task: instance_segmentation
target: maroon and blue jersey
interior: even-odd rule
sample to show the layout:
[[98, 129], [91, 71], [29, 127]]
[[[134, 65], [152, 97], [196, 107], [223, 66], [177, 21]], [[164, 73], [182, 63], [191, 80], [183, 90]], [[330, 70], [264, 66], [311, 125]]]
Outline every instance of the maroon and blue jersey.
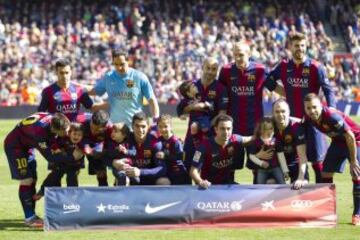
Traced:
[[346, 146], [346, 143], [344, 135], [347, 131], [352, 131], [355, 137], [357, 146], [360, 147], [360, 126], [356, 124], [356, 123], [343, 113], [335, 109], [329, 108], [324, 106], [323, 109], [320, 122], [312, 121], [309, 117], [305, 116], [305, 122], [309, 122], [322, 132], [332, 139], [332, 140], [338, 144]]
[[163, 151], [165, 155], [165, 160], [167, 168], [167, 174], [169, 177], [183, 175], [183, 174], [187, 175], [187, 173], [182, 157], [183, 159], [183, 147], [181, 142], [177, 137], [173, 135], [169, 139], [165, 139], [162, 137], [159, 138], [159, 141], [162, 143]]
[[192, 166], [200, 170], [201, 178], [209, 181], [213, 184], [229, 184], [233, 183], [232, 177], [231, 173], [233, 169], [234, 160], [237, 150], [237, 148], [242, 147], [243, 137], [239, 135], [233, 134], [230, 138], [228, 143], [223, 147], [216, 143], [215, 138], [213, 137], [204, 140], [200, 146], [196, 150], [193, 157], [192, 162]]
[[281, 166], [280, 165], [277, 156], [276, 152], [278, 152], [282, 149], [277, 146], [276, 143], [276, 139], [274, 136], [270, 141], [266, 143], [260, 138], [256, 138], [248, 148], [247, 148], [250, 154], [257, 154], [261, 149], [262, 147], [265, 151], [270, 150], [272, 150], [274, 153], [271, 159], [267, 160], [264, 161], [267, 161], [269, 164], [269, 168], [266, 169], [269, 169]]
[[[130, 160], [130, 158], [136, 156], [136, 152], [135, 145], [134, 147], [133, 145], [131, 150], [128, 143], [126, 140], [120, 143], [115, 141], [112, 139], [108, 137], [109, 138], [106, 138], [104, 142], [103, 155], [105, 162], [108, 166], [112, 167], [112, 162], [114, 159], [118, 159], [127, 158]], [[126, 154], [119, 150], [119, 145], [121, 145], [127, 149], [127, 153]]]
[[47, 161], [51, 162], [66, 161], [70, 161], [74, 160], [72, 156], [64, 156], [63, 158], [61, 154], [52, 154], [51, 146], [56, 140], [57, 136], [51, 133], [50, 125], [53, 118], [52, 114], [39, 112], [30, 116], [26, 118], [16, 125], [16, 126], [7, 136], [4, 143], [5, 144], [6, 152], [10, 153], [11, 157], [15, 158], [22, 155], [27, 157], [29, 149], [36, 148], [43, 156]]
[[234, 120], [234, 128], [233, 130], [235, 134], [248, 135], [252, 135], [254, 130], [255, 125], [263, 116], [263, 107], [262, 102], [263, 92], [263, 88], [267, 73], [264, 65], [251, 61], [250, 60], [248, 67], [243, 71], [237, 68], [236, 64], [232, 63], [224, 66], [220, 71], [219, 80], [226, 86], [229, 98], [228, 115], [232, 116]]
[[302, 124], [299, 120], [292, 118], [290, 118], [288, 126], [282, 131], [278, 130], [280, 129], [275, 128], [275, 133], [274, 135], [276, 139], [276, 143], [279, 152], [284, 152], [287, 161], [287, 165], [289, 166], [293, 166], [298, 164], [299, 160], [296, 147], [300, 145], [305, 144], [305, 132], [304, 128]]
[[130, 133], [128, 139], [129, 149], [136, 149], [136, 155], [133, 157], [131, 157], [132, 161], [132, 165], [140, 169], [140, 178], [157, 178], [161, 177], [166, 176], [166, 164], [164, 160], [164, 153], [162, 150], [162, 144], [158, 140], [154, 133], [150, 132], [146, 136], [145, 140], [142, 144], [138, 144], [135, 139], [134, 133]]
[[178, 116], [184, 115], [184, 108], [191, 104], [195, 101], [200, 102], [209, 102], [212, 107], [207, 111], [193, 111], [189, 113], [189, 122], [188, 126], [190, 126], [192, 122], [200, 120], [200, 124], [202, 118], [206, 118], [210, 120], [216, 116], [221, 110], [226, 110], [228, 103], [228, 98], [226, 90], [224, 86], [218, 81], [214, 80], [209, 86], [205, 87], [201, 82], [201, 80], [194, 82], [194, 83], [198, 90], [198, 95], [196, 100], [185, 98], [181, 101], [177, 107], [177, 112]]
[[44, 89], [42, 93], [42, 98], [39, 106], [37, 111], [44, 112], [54, 113], [58, 112], [62, 113], [68, 117], [70, 121], [74, 121], [80, 110], [81, 103], [85, 108], [89, 109], [93, 106], [93, 102], [86, 91], [82, 87], [72, 83], [70, 84], [69, 88], [65, 89], [59, 87], [56, 82], [54, 83]]
[[276, 80], [281, 80], [285, 90], [286, 98], [290, 108], [290, 115], [294, 117], [301, 118], [305, 116], [303, 99], [307, 94], [312, 93], [319, 94], [320, 87], [321, 88], [325, 96], [328, 105], [335, 108], [336, 103], [335, 99], [334, 92], [330, 85], [327, 77], [325, 68], [318, 62], [308, 57], [305, 62], [299, 65], [296, 65], [293, 60], [282, 60], [271, 72], [266, 82], [266, 87], [272, 91], [276, 88]]

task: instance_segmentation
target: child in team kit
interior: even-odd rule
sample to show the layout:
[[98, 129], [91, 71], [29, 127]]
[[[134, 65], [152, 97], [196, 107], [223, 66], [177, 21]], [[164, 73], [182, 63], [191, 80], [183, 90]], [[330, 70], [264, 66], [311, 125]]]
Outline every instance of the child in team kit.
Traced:
[[[251, 161], [255, 163], [258, 167], [257, 172], [257, 184], [266, 184], [269, 179], [273, 178], [277, 184], [285, 184], [285, 180], [289, 180], [289, 171], [287, 166], [285, 157], [284, 153], [278, 145], [277, 147], [276, 141], [274, 135], [274, 125], [273, 121], [271, 117], [264, 117], [258, 124], [255, 130], [255, 140], [249, 148], [249, 157]], [[265, 150], [271, 149], [277, 153], [273, 155], [272, 159], [268, 160], [263, 160], [256, 157], [255, 154], [260, 151], [261, 147]]]
[[106, 165], [111, 167], [116, 180], [115, 185], [129, 185], [129, 179], [126, 175], [124, 170], [117, 170], [119, 163], [126, 166], [123, 168], [131, 167], [132, 161], [131, 157], [134, 157], [136, 154], [136, 149], [134, 148], [129, 149], [129, 146], [126, 141], [129, 134], [130, 134], [130, 130], [128, 126], [124, 123], [120, 122], [120, 123], [113, 124], [110, 139], [106, 139], [104, 143], [104, 150], [103, 154], [105, 161]]
[[[53, 163], [52, 170], [46, 178], [41, 186], [40, 190], [33, 196], [33, 200], [39, 200], [44, 194], [45, 187], [55, 186], [57, 182], [61, 182], [62, 177], [66, 174], [66, 178], [67, 186], [78, 186], [78, 175], [81, 168], [84, 168], [84, 156], [80, 160], [73, 162], [69, 162]], [[52, 154], [56, 154], [60, 153], [65, 155], [68, 154], [72, 154], [76, 149], [81, 155], [88, 154], [91, 149], [85, 145], [84, 146], [83, 139], [84, 133], [82, 125], [79, 123], [71, 123], [69, 133], [69, 137], [65, 138], [59, 138], [55, 140], [51, 147]]]
[[181, 140], [177, 138], [174, 134], [172, 130], [172, 116], [165, 114], [159, 117], [157, 127], [160, 134], [159, 140], [161, 141], [163, 147], [163, 151], [165, 155], [164, 160], [165, 158], [167, 169], [167, 175], [172, 185], [176, 185], [191, 184], [191, 179], [187, 172], [186, 168], [183, 161], [183, 148]]
[[194, 83], [190, 82], [191, 81], [186, 81], [181, 84], [179, 88], [180, 93], [183, 97], [179, 105], [183, 105], [183, 108], [185, 108], [191, 104], [197, 103], [196, 104], [191, 112], [190, 120], [191, 122], [190, 127], [192, 136], [197, 136], [200, 138], [204, 136], [208, 136], [208, 133], [211, 127], [210, 116], [209, 112], [213, 111], [214, 107], [212, 104], [206, 101], [204, 102], [199, 101], [198, 96], [198, 90]]

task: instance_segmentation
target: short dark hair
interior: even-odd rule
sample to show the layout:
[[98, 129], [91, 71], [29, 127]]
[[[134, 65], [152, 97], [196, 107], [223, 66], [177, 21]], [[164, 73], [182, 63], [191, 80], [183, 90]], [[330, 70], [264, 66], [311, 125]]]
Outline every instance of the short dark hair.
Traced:
[[217, 116], [214, 120], [214, 127], [217, 127], [220, 122], [231, 121], [229, 122], [233, 123], [233, 118], [230, 116], [226, 114], [221, 114]]
[[308, 102], [313, 100], [316, 99], [320, 101], [321, 101], [320, 97], [314, 93], [310, 93], [306, 95], [304, 99], [304, 102]]
[[70, 125], [70, 132], [74, 131], [79, 132], [84, 132], [84, 128], [82, 124], [77, 122], [72, 122]]
[[70, 61], [68, 59], [62, 58], [57, 60], [56, 61], [55, 66], [55, 70], [56, 70], [61, 67], [71, 66]]
[[120, 49], [113, 49], [112, 52], [112, 57], [113, 59], [117, 57], [124, 56], [126, 59], [128, 56], [128, 55], [127, 51]]
[[138, 112], [134, 114], [132, 120], [132, 126], [135, 122], [135, 121], [139, 120], [140, 121], [148, 121], [147, 115], [143, 112]]
[[188, 96], [187, 94], [190, 89], [190, 88], [192, 84], [192, 82], [190, 81], [186, 81], [182, 83], [179, 87], [179, 91], [181, 95], [185, 98], [189, 97]]
[[104, 126], [108, 123], [109, 119], [109, 115], [106, 111], [102, 110], [97, 110], [99, 111], [94, 112], [92, 116], [91, 121], [94, 125], [99, 126]]
[[167, 114], [161, 114], [158, 119], [157, 123], [159, 124], [161, 122], [165, 121], [169, 121], [171, 125], [172, 121], [172, 119], [171, 115]]
[[60, 113], [55, 113], [52, 119], [50, 124], [51, 128], [57, 131], [65, 130], [69, 128], [70, 126], [70, 121], [64, 114]]
[[290, 44], [291, 43], [295, 41], [307, 40], [306, 39], [306, 35], [302, 33], [298, 32], [296, 32], [292, 34], [289, 37]]

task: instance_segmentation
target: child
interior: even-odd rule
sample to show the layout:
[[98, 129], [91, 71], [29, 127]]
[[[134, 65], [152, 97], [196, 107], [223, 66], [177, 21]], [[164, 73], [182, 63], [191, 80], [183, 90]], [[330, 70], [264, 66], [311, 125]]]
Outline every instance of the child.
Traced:
[[[249, 159], [253, 162], [260, 167], [257, 171], [257, 184], [265, 184], [270, 178], [274, 178], [277, 184], [285, 184], [285, 180], [289, 178], [288, 170], [285, 157], [284, 152], [277, 148], [275, 144], [276, 142], [274, 136], [274, 126], [273, 121], [271, 117], [264, 117], [259, 123], [255, 129], [255, 139], [253, 143], [249, 148]], [[272, 149], [276, 152], [271, 160], [263, 160], [256, 157], [255, 154], [260, 151], [263, 146], [264, 150]]]
[[[211, 126], [210, 119], [210, 113], [214, 108], [212, 104], [206, 101], [204, 102], [200, 102], [197, 96], [198, 94], [198, 90], [194, 83], [190, 82], [191, 81], [186, 81], [181, 84], [179, 88], [180, 93], [183, 97], [180, 103], [181, 107], [185, 109], [191, 105], [193, 105], [192, 109], [190, 109], [191, 113], [190, 114], [190, 123], [191, 135], [195, 136], [199, 134], [201, 135], [199, 137], [207, 136]], [[192, 104], [197, 103], [194, 105]]]
[[170, 115], [164, 114], [159, 117], [157, 126], [160, 134], [159, 141], [161, 141], [163, 146], [163, 151], [165, 155], [165, 159], [167, 168], [167, 175], [172, 185], [176, 185], [191, 184], [191, 179], [187, 172], [182, 158], [183, 156], [183, 149], [181, 141], [173, 134], [172, 127], [172, 119]]
[[61, 182], [62, 177], [66, 174], [66, 178], [67, 186], [78, 186], [78, 176], [80, 168], [84, 168], [84, 153], [86, 153], [85, 147], [82, 141], [84, 133], [81, 123], [71, 123], [70, 127], [69, 136], [68, 138], [59, 138], [52, 144], [51, 149], [52, 153], [73, 154], [75, 150], [79, 156], [75, 162], [66, 162], [56, 163], [52, 166], [52, 170], [46, 178], [41, 186], [40, 190], [33, 197], [34, 200], [38, 200], [44, 195], [44, 191], [45, 187], [55, 186], [57, 182]]
[[113, 124], [112, 129], [111, 135], [110, 139], [106, 139], [104, 143], [104, 157], [106, 165], [111, 167], [114, 175], [116, 179], [115, 185], [129, 185], [129, 178], [125, 174], [124, 170], [117, 170], [120, 164], [124, 165], [125, 163], [126, 167], [130, 167], [132, 162], [130, 157], [136, 156], [136, 149], [128, 149], [128, 144], [125, 142], [130, 132], [129, 126], [121, 122], [119, 123]]

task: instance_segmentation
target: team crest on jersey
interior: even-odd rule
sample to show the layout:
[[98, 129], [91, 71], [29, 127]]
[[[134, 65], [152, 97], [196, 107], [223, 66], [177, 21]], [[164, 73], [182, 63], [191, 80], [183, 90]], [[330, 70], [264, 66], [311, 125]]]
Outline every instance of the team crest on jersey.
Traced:
[[248, 77], [248, 81], [255, 81], [256, 79], [255, 75], [253, 74], [249, 74]]
[[234, 147], [233, 146], [229, 146], [227, 149], [227, 151], [229, 155], [233, 155], [234, 151]]
[[201, 157], [201, 152], [200, 151], [196, 151], [194, 154], [193, 159], [194, 162], [199, 162], [199, 161]]
[[325, 124], [324, 124], [321, 126], [325, 129], [323, 130], [327, 130], [326, 131], [330, 129], [329, 125]]
[[161, 152], [157, 152], [155, 156], [156, 156], [156, 158], [160, 159], [164, 159], [165, 157], [165, 156], [164, 152], [160, 151]]
[[208, 97], [212, 99], [214, 99], [216, 96], [216, 91], [209, 91], [208, 93]]
[[71, 93], [71, 96], [72, 100], [76, 100], [77, 98], [77, 93]]
[[47, 143], [45, 142], [39, 142], [38, 144], [41, 149], [46, 149], [47, 147]]
[[152, 155], [151, 150], [144, 150], [144, 157], [147, 158], [151, 158]]
[[132, 88], [134, 85], [134, 80], [129, 79], [129, 80], [126, 81], [126, 84], [128, 88]]
[[311, 70], [307, 67], [305, 67], [304, 69], [303, 67], [302, 75], [309, 75], [310, 71]]
[[292, 142], [292, 136], [290, 135], [285, 135], [285, 138], [284, 139], [286, 144], [288, 144]]

